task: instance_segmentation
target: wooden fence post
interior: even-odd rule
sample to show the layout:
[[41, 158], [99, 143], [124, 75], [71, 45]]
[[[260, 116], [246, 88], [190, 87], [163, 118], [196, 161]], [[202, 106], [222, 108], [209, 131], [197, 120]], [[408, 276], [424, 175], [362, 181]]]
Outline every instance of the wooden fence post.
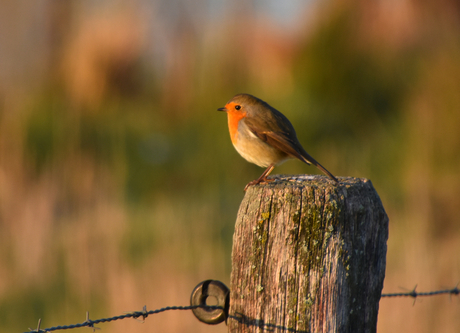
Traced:
[[376, 332], [378, 309], [385, 271], [388, 230], [388, 218], [378, 195], [368, 179], [342, 178], [339, 186], [322, 176], [278, 176], [278, 181], [249, 188], [240, 206], [233, 236], [232, 264], [228, 326], [231, 333], [240, 332]]

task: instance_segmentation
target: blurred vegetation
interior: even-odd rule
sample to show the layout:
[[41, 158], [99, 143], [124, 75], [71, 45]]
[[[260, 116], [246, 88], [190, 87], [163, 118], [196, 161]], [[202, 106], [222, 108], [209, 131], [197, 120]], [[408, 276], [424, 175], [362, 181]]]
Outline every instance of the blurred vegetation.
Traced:
[[[209, 277], [229, 283], [233, 226], [245, 183], [259, 176], [263, 170], [246, 162], [234, 151], [228, 136], [225, 115], [214, 111], [238, 92], [254, 93], [287, 115], [292, 121], [306, 150], [337, 176], [369, 177], [378, 191], [390, 217], [390, 234], [385, 291], [418, 284], [422, 290], [453, 286], [460, 276], [460, 226], [458, 215], [460, 144], [460, 7], [454, 0], [414, 2], [367, 2], [350, 0], [311, 5], [293, 14], [289, 28], [280, 25], [259, 2], [223, 2], [218, 6], [202, 2], [192, 5], [180, 1], [166, 2], [107, 3], [45, 2], [29, 8], [12, 1], [2, 2], [0, 34], [3, 54], [0, 75], [0, 330], [24, 331], [42, 317], [42, 327], [81, 322], [87, 309], [92, 319], [141, 309], [145, 303], [151, 309], [171, 305], [186, 305], [193, 286]], [[378, 332], [456, 332], [460, 326], [457, 303], [438, 298], [411, 306], [410, 302], [382, 300]], [[115, 331], [226, 331], [225, 327], [205, 327], [190, 315], [181, 313], [148, 319], [142, 327], [133, 322], [108, 324], [103, 328]], [[275, 173], [318, 173], [316, 169], [290, 161], [275, 169]]]

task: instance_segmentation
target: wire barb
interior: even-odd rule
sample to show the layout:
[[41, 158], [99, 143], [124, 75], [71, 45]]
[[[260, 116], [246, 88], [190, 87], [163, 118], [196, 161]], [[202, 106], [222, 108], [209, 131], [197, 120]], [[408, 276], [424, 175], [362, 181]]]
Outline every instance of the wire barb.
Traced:
[[[132, 316], [132, 318], [139, 322], [144, 323], [146, 318], [148, 317], [149, 313], [147, 312], [147, 308], [145, 304], [142, 310], [143, 311], [126, 312], [125, 314], [133, 315]], [[140, 320], [137, 318], [141, 317], [142, 315], [142, 320]]]
[[94, 322], [93, 321], [89, 319], [89, 311], [86, 311], [86, 321], [82, 324], [86, 324], [86, 326], [92, 328], [94, 333], [96, 330], [97, 329], [101, 329], [99, 328], [94, 326]]
[[46, 330], [42, 330], [40, 329], [41, 323], [41, 317], [38, 321], [38, 324], [36, 329], [34, 330], [30, 328], [29, 329], [30, 333], [44, 333], [48, 331]]

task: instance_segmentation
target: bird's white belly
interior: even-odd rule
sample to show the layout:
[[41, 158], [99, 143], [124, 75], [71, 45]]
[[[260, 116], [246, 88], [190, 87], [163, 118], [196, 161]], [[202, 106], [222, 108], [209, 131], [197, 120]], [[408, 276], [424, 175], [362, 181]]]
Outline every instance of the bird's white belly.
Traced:
[[239, 127], [238, 136], [234, 146], [240, 155], [248, 161], [262, 167], [267, 167], [272, 164], [280, 164], [289, 158], [285, 153], [271, 146], [260, 139], [254, 134], [244, 125]]

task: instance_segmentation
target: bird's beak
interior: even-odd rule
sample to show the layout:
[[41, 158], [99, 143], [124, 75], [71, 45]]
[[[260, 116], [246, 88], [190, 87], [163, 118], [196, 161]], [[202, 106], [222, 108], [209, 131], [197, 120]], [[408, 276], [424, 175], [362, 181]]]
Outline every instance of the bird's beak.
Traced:
[[219, 111], [223, 111], [225, 112], [228, 110], [224, 107], [216, 109]]

